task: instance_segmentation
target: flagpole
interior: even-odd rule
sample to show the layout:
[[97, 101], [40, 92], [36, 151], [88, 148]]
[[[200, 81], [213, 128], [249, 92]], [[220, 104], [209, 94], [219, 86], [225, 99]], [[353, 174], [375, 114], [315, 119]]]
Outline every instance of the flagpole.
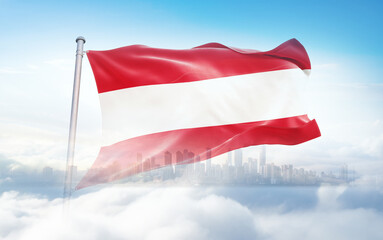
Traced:
[[81, 36], [76, 38], [77, 45], [74, 78], [73, 90], [70, 123], [69, 132], [66, 167], [66, 172], [64, 184], [64, 193], [63, 191], [64, 207], [68, 204], [71, 197], [72, 189], [72, 180], [73, 166], [74, 156], [75, 142], [77, 122], [78, 111], [80, 86], [81, 74], [82, 63], [83, 53], [83, 46], [85, 43], [85, 38]]

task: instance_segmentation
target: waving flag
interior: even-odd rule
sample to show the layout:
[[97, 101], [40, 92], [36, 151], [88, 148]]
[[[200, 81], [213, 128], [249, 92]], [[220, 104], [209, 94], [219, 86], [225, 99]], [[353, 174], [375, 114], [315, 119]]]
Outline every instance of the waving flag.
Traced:
[[102, 112], [103, 144], [95, 163], [78, 185], [77, 189], [101, 183], [109, 182], [139, 173], [169, 165], [191, 163], [205, 160], [236, 149], [258, 144], [272, 144], [295, 145], [321, 136], [315, 120], [308, 119], [303, 97], [304, 89], [311, 67], [309, 58], [303, 46], [294, 38], [272, 50], [265, 52], [232, 48], [216, 43], [211, 43], [190, 49], [184, 50], [158, 49], [140, 45], [134, 45], [106, 51], [88, 51], [87, 53], [97, 84]]

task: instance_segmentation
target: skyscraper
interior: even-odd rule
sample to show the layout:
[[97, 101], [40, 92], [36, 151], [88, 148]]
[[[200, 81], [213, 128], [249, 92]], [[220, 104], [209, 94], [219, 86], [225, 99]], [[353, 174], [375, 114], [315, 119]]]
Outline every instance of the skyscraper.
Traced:
[[265, 145], [262, 145], [260, 149], [259, 158], [259, 164], [258, 168], [259, 174], [261, 174], [263, 177], [265, 174], [266, 157], [266, 149]]
[[[176, 177], [181, 177], [184, 173], [186, 165], [180, 164], [182, 165], [175, 165], [175, 173]], [[183, 163], [184, 159], [183, 153], [181, 151], [177, 151], [176, 154], [176, 162], [177, 164], [182, 163]], [[186, 153], [187, 155], [187, 152]]]
[[291, 165], [282, 165], [281, 172], [283, 180], [283, 181], [287, 183], [291, 183], [292, 182], [293, 172], [293, 165], [289, 164]]
[[172, 154], [168, 151], [167, 150], [164, 154], [165, 161], [165, 165], [171, 165], [172, 163]]
[[137, 163], [135, 164], [137, 164], [136, 167], [136, 173], [140, 173], [142, 172], [142, 168], [143, 166], [142, 161], [143, 157], [141, 153], [137, 153], [136, 158]]
[[234, 153], [235, 153], [235, 167], [238, 168], [242, 166], [242, 150], [240, 149], [236, 149]]
[[166, 167], [162, 169], [162, 179], [165, 180], [170, 179], [174, 177], [173, 166], [171, 165], [172, 163], [172, 154], [168, 151], [167, 150], [164, 154], [164, 160]]
[[257, 159], [253, 158], [249, 157], [251, 158], [248, 158], [249, 168], [249, 173], [253, 175], [256, 175], [254, 174], [258, 173], [258, 163]]
[[230, 152], [232, 151], [228, 152], [226, 164], [227, 166], [231, 166], [232, 164], [232, 152]]
[[347, 181], [348, 179], [348, 168], [347, 164], [343, 164], [345, 165], [342, 165], [340, 172], [340, 178]]
[[207, 161], [206, 159], [206, 174], [207, 176], [211, 176], [212, 169], [211, 166], [211, 149], [209, 148], [207, 148], [206, 157]]
[[176, 154], [176, 163], [182, 163], [183, 161], [183, 153], [179, 151], [177, 151]]

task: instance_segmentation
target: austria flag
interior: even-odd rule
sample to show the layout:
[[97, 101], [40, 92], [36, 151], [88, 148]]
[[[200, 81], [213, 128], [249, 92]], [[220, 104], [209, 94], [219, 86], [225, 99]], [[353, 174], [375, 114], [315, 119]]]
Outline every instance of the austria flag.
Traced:
[[311, 68], [309, 57], [303, 46], [294, 38], [267, 52], [228, 47], [218, 43], [211, 43], [185, 50], [160, 49], [139, 45], [134, 45], [106, 51], [88, 51], [87, 55], [93, 70], [98, 89], [102, 113], [103, 145], [94, 164], [78, 185], [77, 189], [97, 184], [118, 180], [128, 176], [174, 164], [186, 164], [205, 160], [239, 148], [262, 144], [274, 144], [293, 145], [305, 142], [320, 136], [320, 132], [316, 122], [308, 118], [303, 97], [305, 87]]

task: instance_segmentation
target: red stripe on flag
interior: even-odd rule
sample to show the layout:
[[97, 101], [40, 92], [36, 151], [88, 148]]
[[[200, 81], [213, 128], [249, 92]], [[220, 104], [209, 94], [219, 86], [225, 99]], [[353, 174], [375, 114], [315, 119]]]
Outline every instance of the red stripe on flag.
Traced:
[[291, 39], [272, 50], [264, 52], [253, 50], [244, 50], [235, 48], [231, 48], [217, 43], [211, 43], [190, 49], [184, 50], [177, 50], [153, 48], [141, 45], [134, 45], [106, 51], [88, 51], [87, 55], [91, 65], [97, 84], [98, 92], [100, 93], [127, 88], [150, 85], [189, 82], [231, 76], [270, 71], [298, 68], [303, 70], [307, 69], [311, 69], [310, 61], [306, 51], [302, 45], [295, 39]]
[[320, 136], [320, 132], [315, 120], [311, 120], [305, 115], [293, 117], [271, 120], [227, 125], [186, 129], [176, 130], [146, 135], [130, 139], [114, 144], [110, 146], [102, 147], [98, 156], [92, 167], [78, 185], [77, 189], [97, 184], [110, 182], [139, 173], [166, 166], [173, 164], [182, 164], [202, 161], [222, 154], [237, 149], [253, 145], [268, 144], [276, 144], [293, 145], [305, 142]]

